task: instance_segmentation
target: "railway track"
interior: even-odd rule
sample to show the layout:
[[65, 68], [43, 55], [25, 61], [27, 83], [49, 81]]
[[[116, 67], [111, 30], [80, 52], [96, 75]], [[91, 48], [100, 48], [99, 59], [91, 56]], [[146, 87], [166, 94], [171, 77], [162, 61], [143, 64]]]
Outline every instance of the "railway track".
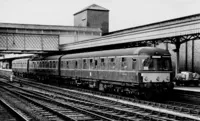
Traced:
[[[107, 120], [109, 121], [110, 119], [94, 114], [91, 113], [85, 110], [84, 110], [74, 107], [67, 105], [62, 104], [52, 100], [49, 98], [45, 98], [44, 96], [31, 94], [30, 92], [26, 92], [18, 89], [19, 88], [14, 89], [12, 85], [12, 89], [4, 86], [5, 87], [1, 87], [1, 91], [4, 91], [4, 95], [3, 97], [7, 99], [8, 102], [12, 102], [10, 101], [13, 100], [15, 101], [11, 103], [14, 103], [16, 107], [16, 105], [20, 105], [21, 106], [17, 108], [19, 108], [29, 116], [29, 120], [49, 121], [50, 120], [62, 121], [67, 120], [76, 121], [83, 120], [87, 121], [92, 120], [99, 121], [103, 120]], [[21, 109], [26, 106], [26, 110]], [[20, 99], [19, 97], [20, 95]]]
[[[185, 113], [196, 116], [198, 117], [200, 114], [200, 93], [184, 91], [179, 91], [178, 93], [176, 92], [172, 92], [173, 94], [176, 98], [175, 99], [171, 98], [170, 98], [167, 100], [152, 101], [140, 100], [139, 99], [130, 97], [117, 95], [113, 94], [107, 94], [96, 91], [86, 90], [88, 89], [75, 88], [78, 90], [84, 92], [94, 93], [100, 95], [112, 97], [119, 99], [121, 99], [138, 103], [145, 104], [150, 106], [163, 108], [171, 110], [180, 112]], [[178, 98], [177, 97], [180, 97], [180, 99]]]
[[186, 112], [196, 115], [200, 115], [200, 105], [197, 105], [180, 102], [174, 101], [166, 101], [162, 103], [169, 104], [175, 106], [177, 106], [177, 110], [184, 110], [182, 111]]
[[19, 114], [27, 121], [32, 120], [30, 119], [36, 120], [38, 118], [33, 117], [31, 118], [31, 115], [28, 114], [34, 113], [29, 109], [31, 109], [28, 104], [28, 102], [26, 102], [20, 98], [15, 95], [12, 94], [7, 91], [1, 86], [0, 90], [1, 92], [1, 100], [2, 100], [8, 104]]
[[[139, 108], [135, 108], [135, 111], [137, 112], [132, 112], [134, 111], [133, 108], [126, 108], [126, 111], [122, 110], [122, 108], [125, 108], [125, 107], [121, 107], [123, 106], [118, 104], [112, 105], [98, 105], [98, 104], [81, 101], [70, 99], [68, 98], [67, 100], [63, 101], [65, 99], [60, 100], [60, 99], [56, 101], [58, 103], [59, 101], [59, 105], [62, 102], [66, 104], [67, 101], [67, 104], [78, 108], [78, 107], [83, 109], [94, 113], [100, 115], [110, 118], [112, 119], [110, 120], [125, 120], [129, 121], [142, 120], [155, 120], [164, 121], [168, 120], [171, 121], [171, 119], [165, 117], [165, 118], [157, 116], [155, 114], [149, 116], [149, 113], [144, 113], [144, 110], [142, 110]], [[28, 94], [24, 92], [20, 92], [20, 97], [24, 97], [24, 95], [29, 96], [27, 97], [32, 97], [31, 99], [29, 98], [29, 102], [30, 101], [36, 100], [34, 99], [32, 98], [37, 96], [34, 95], [34, 97], [32, 94]], [[46, 98], [47, 103], [46, 101], [44, 104], [44, 105], [48, 105], [49, 104], [48, 102], [52, 102], [53, 101], [52, 98], [45, 97]], [[37, 98], [42, 97], [44, 97], [45, 96], [40, 95], [42, 94], [40, 93], [39, 92]], [[17, 91], [18, 90], [14, 90], [15, 94]], [[38, 100], [35, 101], [37, 102], [41, 102]], [[78, 116], [77, 114], [73, 116]], [[44, 94], [47, 95], [47, 94], [48, 93]], [[54, 96], [53, 98], [55, 98]], [[60, 96], [59, 98], [61, 98]], [[13, 88], [12, 89], [13, 91]], [[54, 109], [55, 111], [55, 108]]]
[[9, 99], [8, 101], [9, 94], [7, 94], [7, 91], [6, 93], [4, 89], [3, 91], [1, 87], [0, 89], [0, 93], [1, 91], [0, 96], [0, 121], [29, 121], [30, 119], [30, 117], [23, 112], [18, 109], [20, 108], [15, 107], [10, 101]]
[[200, 105], [200, 93], [196, 92], [185, 91], [179, 90], [175, 90], [174, 92], [174, 96], [177, 97], [175, 101], [184, 102], [184, 103], [191, 102], [193, 104]]
[[27, 121], [25, 120], [19, 115], [5, 102], [3, 101], [5, 100], [0, 99], [0, 121]]
[[[108, 96], [120, 99], [125, 99], [123, 100], [131, 101], [136, 103], [143, 104], [150, 106], [162, 108], [172, 110], [177, 112], [189, 114], [195, 116], [197, 116], [197, 118], [200, 114], [200, 109], [198, 105], [191, 104], [179, 102], [175, 101], [153, 102], [141, 100], [133, 99], [134, 98], [129, 98], [117, 95], [107, 94], [106, 95]], [[105, 99], [94, 98], [94, 96], [92, 95], [88, 97], [87, 96], [78, 94], [79, 95], [75, 95], [74, 91], [71, 95], [71, 93], [67, 94], [71, 96], [74, 95], [74, 97], [82, 97], [80, 98], [88, 101], [90, 101], [97, 102], [102, 104], [107, 103], [103, 100]], [[95, 92], [102, 95], [103, 95], [106, 93], [101, 93]], [[89, 91], [87, 90], [81, 89], [81, 91]], [[62, 90], [58, 89], [58, 93], [59, 92]], [[65, 93], [66, 93], [66, 91], [62, 92]], [[30, 84], [29, 82], [28, 84]], [[91, 92], [90, 90], [89, 92]], [[101, 100], [103, 101], [100, 101]]]
[[[188, 120], [200, 120], [199, 117], [199, 113], [198, 111], [192, 112], [191, 109], [182, 107], [180, 108], [176, 105], [168, 104], [164, 104], [152, 102], [138, 100], [134, 100], [129, 98], [125, 98], [132, 101], [130, 102], [134, 103], [134, 105], [126, 104], [122, 104], [126, 101], [117, 101], [119, 102], [114, 101], [110, 101], [110, 99], [102, 99], [101, 95], [100, 97], [92, 95], [89, 95], [72, 91], [62, 90], [62, 92], [60, 88], [58, 88], [50, 86], [42, 85], [42, 89], [41, 90], [41, 86], [37, 86], [32, 83], [33, 84], [22, 82], [25, 84], [23, 85], [28, 84], [35, 87], [35, 89], [30, 90], [39, 94], [43, 93], [43, 95], [50, 97], [52, 97], [58, 99], [56, 100], [61, 99], [58, 101], [65, 100], [65, 102], [70, 100], [71, 101], [75, 103], [70, 105], [72, 105], [82, 107], [87, 110], [97, 114], [109, 117], [108, 114], [116, 114], [111, 116], [112, 117], [116, 117], [113, 119], [127, 120], [133, 118], [131, 119], [138, 120]], [[63, 98], [68, 96], [68, 99]], [[124, 117], [129, 117], [126, 119], [122, 117]], [[100, 110], [100, 109], [104, 109], [105, 110]], [[81, 100], [81, 102], [79, 101], [77, 100]]]

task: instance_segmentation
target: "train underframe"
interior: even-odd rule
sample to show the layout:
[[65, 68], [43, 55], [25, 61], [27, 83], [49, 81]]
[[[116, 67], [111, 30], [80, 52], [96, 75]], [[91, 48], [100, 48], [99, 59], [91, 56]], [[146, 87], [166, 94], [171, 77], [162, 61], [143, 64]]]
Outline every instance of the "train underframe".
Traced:
[[46, 83], [55, 82], [59, 85], [65, 85], [63, 84], [69, 85], [96, 90], [108, 93], [112, 93], [122, 95], [131, 96], [139, 98], [148, 99], [152, 99], [163, 98], [164, 95], [165, 97], [172, 91], [173, 87], [173, 83], [162, 83], [134, 83], [126, 82], [128, 83], [122, 82], [111, 81], [105, 80], [98, 80], [82, 78], [68, 77], [50, 76], [52, 75], [46, 76], [48, 75], [42, 75], [26, 73], [14, 73], [16, 77], [17, 76], [25, 78], [32, 78], [40, 81], [41, 82]]
[[[128, 83], [123, 82], [119, 82], [102, 80], [96, 80], [84, 79], [80, 79], [74, 78], [76, 79], [71, 79], [73, 83], [78, 86], [82, 86], [90, 88], [96, 89], [100, 91], [106, 92], [115, 93], [122, 95], [132, 96], [139, 97], [145, 99], [154, 99], [159, 98], [165, 94], [164, 96], [166, 96], [173, 88], [173, 84], [171, 83], [132, 83], [126, 82]], [[91, 81], [88, 81], [89, 80]]]

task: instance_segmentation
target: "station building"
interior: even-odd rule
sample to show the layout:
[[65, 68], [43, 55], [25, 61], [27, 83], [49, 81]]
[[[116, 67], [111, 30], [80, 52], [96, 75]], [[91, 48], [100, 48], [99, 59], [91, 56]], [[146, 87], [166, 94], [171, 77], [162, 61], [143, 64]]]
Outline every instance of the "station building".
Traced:
[[[172, 55], [173, 65], [175, 71], [190, 71], [200, 73], [200, 66], [199, 62], [200, 58], [200, 51], [199, 47], [200, 43], [200, 14], [191, 15], [164, 21], [129, 28], [112, 32], [109, 32], [109, 10], [98, 5], [94, 4], [89, 6], [74, 14], [74, 26], [63, 26], [23, 24], [4, 23], [0, 23], [0, 49], [1, 53], [20, 53], [43, 54], [47, 53], [52, 54], [66, 52], [76, 50], [76, 52], [89, 51], [94, 51], [106, 49], [112, 49], [133, 47], [142, 46], [153, 46], [168, 49]], [[6, 58], [2, 58], [2, 61], [6, 60]]]

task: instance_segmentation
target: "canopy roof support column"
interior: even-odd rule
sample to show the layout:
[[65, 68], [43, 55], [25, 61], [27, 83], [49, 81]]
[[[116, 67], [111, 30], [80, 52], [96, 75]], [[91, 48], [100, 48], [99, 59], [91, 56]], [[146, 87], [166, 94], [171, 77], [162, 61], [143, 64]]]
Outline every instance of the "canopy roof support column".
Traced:
[[175, 74], [179, 73], [179, 62], [180, 58], [179, 60], [180, 56], [179, 57], [180, 53], [180, 46], [181, 42], [180, 44], [180, 38], [178, 37], [175, 38], [176, 42], [175, 43], [176, 49], [175, 50], [177, 59], [176, 57], [176, 65]]

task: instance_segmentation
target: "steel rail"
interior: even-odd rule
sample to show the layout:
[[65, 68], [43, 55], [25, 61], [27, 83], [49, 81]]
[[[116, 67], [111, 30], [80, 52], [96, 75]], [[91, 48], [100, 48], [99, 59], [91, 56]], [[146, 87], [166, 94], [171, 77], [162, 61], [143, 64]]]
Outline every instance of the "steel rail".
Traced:
[[[13, 115], [7, 120], [15, 120], [26, 121], [30, 121], [30, 117], [26, 115], [22, 112], [19, 110], [15, 108], [1, 97], [0, 96], [0, 101], [1, 105], [4, 105], [6, 109], [10, 110], [10, 113], [14, 114], [14, 117]], [[4, 116], [4, 113], [2, 112], [4, 109], [0, 111], [1, 116], [3, 114]], [[5, 114], [7, 115], [3, 117], [7, 117], [6, 118], [6, 121], [9, 114]], [[4, 120], [5, 120], [5, 119], [1, 119]]]
[[[84, 107], [83, 110], [87, 110], [92, 112], [106, 117], [111, 118], [115, 120], [120, 120], [135, 121], [137, 119], [147, 120], [164, 121], [172, 121], [172, 120], [168, 118], [164, 118], [163, 120], [163, 116], [161, 119], [159, 116], [151, 116], [149, 112], [148, 114], [145, 110], [137, 108], [137, 112], [133, 112], [133, 111], [130, 107], [129, 111], [123, 111], [123, 110], [116, 107], [116, 105], [115, 104], [115, 108], [110, 108], [114, 105], [110, 105], [109, 107], [96, 104], [94, 104], [86, 102], [80, 101], [80, 102], [76, 100], [70, 100], [70, 104], [68, 98], [68, 103], [74, 107], [81, 108], [79, 107]], [[50, 101], [52, 102], [54, 101], [49, 98], [49, 99], [46, 99], [46, 101]], [[26, 94], [25, 95], [33, 96], [34, 95]], [[37, 98], [41, 97], [41, 95], [39, 94]], [[60, 103], [62, 101], [58, 101], [60, 105]], [[142, 112], [145, 112], [144, 115]], [[119, 107], [123, 108], [122, 106]], [[42, 97], [43, 99], [44, 97], [44, 96]], [[39, 100], [35, 101], [38, 102], [38, 101]], [[33, 100], [35, 99], [30, 99]], [[127, 107], [126, 108], [127, 110]]]
[[[198, 116], [199, 111], [194, 111], [194, 109], [192, 108], [188, 109], [188, 108], [181, 107], [174, 105], [162, 104], [162, 103], [147, 101], [143, 100], [139, 100], [131, 98], [120, 96], [119, 95], [105, 94], [108, 95], [110, 97], [119, 98], [117, 99], [122, 99], [121, 103], [122, 102], [123, 104], [123, 100], [127, 101], [131, 101], [133, 105], [140, 106], [144, 108], [143, 104], [144, 105], [148, 105], [146, 107], [150, 110], [152, 110], [164, 113], [166, 112], [170, 114], [171, 115], [176, 115], [180, 117], [187, 117], [196, 120], [200, 120], [199, 114]], [[65, 89], [64, 91], [66, 95], [66, 91], [69, 91], [73, 93], [69, 94], [72, 96], [73, 95], [76, 93], [80, 95], [80, 96], [74, 96], [76, 97], [80, 97], [82, 94], [82, 92], [81, 93], [79, 92]], [[94, 99], [95, 95], [91, 94], [87, 93], [86, 95], [91, 96], [88, 98], [85, 96], [81, 96], [84, 97], [86, 98], [85, 99], [91, 99], [87, 101], [90, 101], [93, 97]], [[53, 86], [41, 84], [42, 85], [47, 87], [51, 87], [51, 89], [53, 88], [58, 90], [61, 91], [61, 89]], [[102, 97], [97, 95], [96, 94], [96, 97], [100, 97], [96, 99], [98, 100], [102, 100]], [[28, 84], [32, 83], [33, 84], [35, 83], [33, 82], [29, 82]], [[83, 89], [81, 89], [81, 91], [85, 90]], [[104, 93], [102, 94], [101, 92], [101, 95], [104, 95]], [[50, 89], [49, 91], [51, 91]], [[91, 91], [89, 92], [91, 93]], [[187, 111], [188, 110], [190, 111]]]
[[[105, 120], [110, 121], [111, 119], [101, 116], [79, 108], [68, 105], [63, 104], [59, 102], [57, 102], [51, 99], [44, 96], [40, 95], [35, 96], [35, 92], [34, 94], [30, 94], [30, 92], [27, 93], [18, 91], [17, 90], [11, 91], [14, 89], [6, 89], [9, 91], [16, 94], [16, 95], [20, 95], [20, 97], [22, 97], [27, 100], [35, 104], [35, 105], [39, 105], [41, 107], [49, 111], [54, 113], [59, 116], [65, 119], [66, 120], [76, 120], [78, 119], [73, 119], [73, 117], [79, 117], [77, 116], [83, 115], [79, 118], [84, 119], [84, 117], [83, 117], [84, 115], [87, 119], [84, 120]], [[74, 116], [72, 117], [71, 115], [71, 118], [68, 114], [67, 116], [67, 112], [72, 114], [72, 112]], [[39, 101], [42, 104], [38, 104]], [[45, 105], [48, 104], [50, 105]], [[42, 102], [43, 100], [43, 104]], [[69, 109], [67, 110], [65, 109]], [[64, 107], [66, 108], [63, 108]], [[69, 110], [70, 109], [70, 112]]]
[[[175, 117], [175, 120], [176, 118], [183, 118], [185, 115], [183, 116], [183, 114], [182, 113], [177, 113], [177, 112], [175, 113], [174, 112], [167, 111], [169, 114], [167, 115]], [[198, 117], [197, 118], [196, 117], [191, 117], [190, 115], [186, 115], [187, 118], [189, 116], [189, 118], [194, 119], [195, 120], [198, 119]], [[159, 106], [159, 105], [157, 105], [157, 103], [155, 103], [155, 102], [153, 103], [154, 105], [153, 105], [154, 107], [153, 108], [158, 108], [156, 106]], [[167, 106], [169, 109], [172, 109], [172, 107], [171, 106]], [[164, 109], [162, 113], [159, 114], [164, 115], [165, 113], [164, 113]], [[173, 114], [179, 115], [178, 116], [173, 116]], [[149, 110], [152, 110], [152, 108], [149, 108]], [[162, 106], [159, 107], [163, 107], [163, 105], [161, 104]], [[155, 113], [156, 111], [153, 112]], [[52, 86], [51, 89], [52, 89]], [[147, 103], [144, 103], [147, 104]], [[161, 109], [158, 109], [161, 110]], [[45, 85], [46, 86], [46, 85]], [[59, 89], [60, 90], [60, 89]], [[91, 99], [91, 98], [90, 99]], [[165, 105], [166, 106], [166, 105]], [[173, 113], [173, 114], [172, 113]], [[188, 120], [189, 120], [189, 119]]]

